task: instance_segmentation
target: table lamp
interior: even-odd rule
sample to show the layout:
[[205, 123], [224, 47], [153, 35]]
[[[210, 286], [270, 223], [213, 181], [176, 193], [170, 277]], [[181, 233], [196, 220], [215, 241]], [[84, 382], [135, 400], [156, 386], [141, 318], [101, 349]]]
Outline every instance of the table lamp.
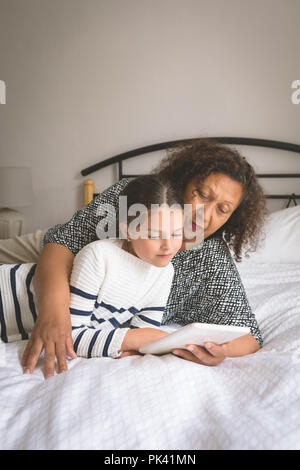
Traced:
[[30, 168], [20, 167], [0, 167], [0, 239], [10, 238], [17, 235], [21, 235], [25, 233], [25, 221], [23, 215], [14, 208], [24, 207], [32, 204], [33, 200], [33, 190], [31, 172]]

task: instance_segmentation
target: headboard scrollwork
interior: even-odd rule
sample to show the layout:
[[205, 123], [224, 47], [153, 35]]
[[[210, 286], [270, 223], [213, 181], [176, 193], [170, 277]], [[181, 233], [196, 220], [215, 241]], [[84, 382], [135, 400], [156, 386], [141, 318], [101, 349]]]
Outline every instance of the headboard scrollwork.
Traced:
[[[118, 164], [118, 174], [119, 180], [123, 178], [131, 178], [139, 175], [125, 174], [123, 171], [123, 162], [128, 159], [145, 154], [168, 149], [173, 147], [181, 143], [188, 143], [199, 139], [197, 138], [191, 138], [158, 143], [142, 147], [122, 153], [99, 162], [82, 170], [81, 174], [85, 176], [113, 164]], [[279, 141], [261, 139], [238, 137], [210, 137], [209, 139], [225, 144], [250, 146], [270, 148], [279, 150], [283, 150], [300, 154], [300, 145]], [[266, 195], [267, 198], [274, 199], [282, 199], [287, 200], [287, 208], [292, 202], [296, 205], [300, 198], [300, 194], [291, 193], [293, 194], [274, 194]], [[264, 173], [256, 175], [260, 178], [300, 178], [300, 173]], [[93, 180], [89, 179], [85, 181], [85, 204], [91, 201], [96, 194], [94, 191], [94, 185]]]

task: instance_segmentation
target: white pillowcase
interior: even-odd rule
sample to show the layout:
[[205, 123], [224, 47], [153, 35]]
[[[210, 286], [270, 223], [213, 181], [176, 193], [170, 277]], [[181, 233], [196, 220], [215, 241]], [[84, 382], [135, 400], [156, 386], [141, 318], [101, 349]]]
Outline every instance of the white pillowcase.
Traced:
[[267, 219], [264, 229], [264, 235], [256, 252], [249, 253], [249, 258], [243, 257], [242, 263], [246, 262], [259, 263], [300, 263], [300, 206], [294, 206], [296, 207], [287, 208], [270, 214]]

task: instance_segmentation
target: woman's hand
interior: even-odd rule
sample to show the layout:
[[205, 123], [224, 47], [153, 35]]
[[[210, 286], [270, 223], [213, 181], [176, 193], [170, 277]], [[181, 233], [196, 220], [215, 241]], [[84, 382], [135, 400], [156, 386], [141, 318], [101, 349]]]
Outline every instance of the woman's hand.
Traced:
[[205, 343], [205, 348], [195, 345], [187, 345], [187, 350], [179, 349], [175, 349], [171, 352], [177, 356], [190, 361], [209, 366], [214, 366], [219, 364], [227, 357], [238, 357], [254, 353], [260, 349], [260, 345], [257, 341], [251, 334], [247, 334], [229, 342], [224, 343], [220, 345], [210, 342]]
[[[211, 343], [205, 345], [210, 351], [209, 353], [206, 349], [196, 345], [187, 345], [189, 351], [182, 349], [174, 349], [172, 353], [184, 359], [204, 365], [213, 366], [217, 365], [225, 359], [226, 355], [226, 343], [223, 345], [218, 345]], [[123, 351], [119, 358], [134, 355], [142, 355], [137, 351]], [[165, 335], [159, 336], [161, 337]], [[211, 345], [209, 348], [209, 344]]]
[[55, 365], [55, 356], [57, 359], [57, 364], [58, 374], [67, 370], [66, 354], [71, 358], [77, 358], [73, 348], [73, 343], [71, 333], [71, 325], [69, 311], [65, 312], [50, 312], [48, 315], [45, 311], [40, 313], [38, 317], [25, 350], [22, 359], [22, 365], [24, 368], [24, 373], [28, 374], [32, 373], [43, 350], [45, 351], [44, 358], [44, 374], [46, 379], [54, 375]]
[[69, 280], [74, 258], [73, 253], [64, 246], [54, 243], [48, 243], [45, 246], [39, 259], [33, 281], [34, 288], [37, 304], [38, 316], [22, 359], [22, 363], [25, 373], [32, 373], [36, 365], [42, 351], [45, 350], [44, 363], [44, 374], [46, 378], [54, 375], [55, 365], [55, 356], [57, 359], [58, 373], [62, 372], [67, 369], [67, 360], [66, 355], [72, 358], [76, 357], [73, 347], [73, 343], [71, 335], [71, 321], [69, 307], [70, 299]]
[[196, 345], [187, 345], [188, 350], [182, 349], [175, 349], [172, 351], [174, 355], [193, 362], [204, 365], [211, 366], [215, 366], [221, 363], [225, 359], [226, 355], [226, 348], [225, 350], [226, 343], [223, 345], [217, 345], [213, 343], [206, 343], [206, 348]]

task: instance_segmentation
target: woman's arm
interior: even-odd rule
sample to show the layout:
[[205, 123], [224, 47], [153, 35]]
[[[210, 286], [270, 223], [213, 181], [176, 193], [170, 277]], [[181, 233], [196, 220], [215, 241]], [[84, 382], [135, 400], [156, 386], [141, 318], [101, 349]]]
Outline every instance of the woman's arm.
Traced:
[[212, 354], [218, 355], [222, 355], [225, 357], [238, 357], [254, 353], [260, 349], [260, 345], [256, 339], [250, 334], [248, 334], [241, 337], [226, 343], [219, 345], [212, 343], [206, 343], [205, 348]]
[[23, 356], [22, 361], [26, 373], [32, 373], [36, 365], [41, 352], [45, 347], [45, 376], [48, 377], [54, 374], [55, 357], [57, 357], [59, 373], [67, 368], [66, 354], [72, 357], [76, 356], [73, 350], [71, 334], [71, 324], [69, 310], [69, 281], [74, 255], [90, 242], [97, 239], [96, 228], [101, 217], [97, 216], [97, 211], [101, 204], [110, 204], [117, 209], [119, 194], [129, 181], [125, 179], [110, 187], [97, 197], [89, 204], [81, 210], [77, 211], [71, 219], [65, 224], [56, 226], [48, 230], [44, 238], [45, 246], [40, 257], [34, 279], [34, 285], [37, 290], [37, 300], [39, 315], [32, 332], [30, 339]]
[[[249, 327], [251, 334], [229, 343], [221, 348], [214, 344], [211, 349], [194, 346], [193, 351], [173, 350], [175, 354], [185, 359], [207, 365], [218, 365], [227, 356], [235, 357], [250, 354], [259, 349], [263, 342], [257, 322], [249, 304], [243, 284], [225, 242], [218, 238], [212, 238], [204, 241], [201, 250], [189, 252], [184, 265], [185, 269], [183, 273], [181, 258], [176, 265], [176, 278], [173, 284], [169, 303], [165, 323], [179, 323], [183, 324], [193, 321], [207, 323]], [[183, 274], [186, 278], [186, 283], [182, 283]], [[190, 264], [193, 269], [188, 269]], [[193, 286], [189, 291], [188, 286]]]
[[44, 248], [38, 262], [37, 267], [33, 281], [38, 312], [38, 317], [26, 348], [23, 355], [22, 364], [25, 369], [25, 373], [32, 373], [37, 363], [39, 357], [43, 349], [45, 349], [44, 363], [45, 362], [44, 374], [46, 378], [54, 375], [55, 357], [57, 357], [58, 367], [58, 373], [67, 369], [66, 354], [73, 358], [76, 357], [73, 349], [71, 333], [71, 326], [69, 310], [69, 280], [74, 256], [72, 252], [62, 245], [54, 243], [49, 243]]
[[189, 351], [181, 349], [175, 349], [172, 353], [184, 359], [204, 365], [213, 366], [220, 364], [226, 357], [238, 357], [254, 353], [260, 349], [260, 345], [256, 339], [250, 334], [244, 336], [227, 343], [220, 345], [213, 343], [206, 343], [205, 348], [195, 345], [189, 345], [188, 347]]

